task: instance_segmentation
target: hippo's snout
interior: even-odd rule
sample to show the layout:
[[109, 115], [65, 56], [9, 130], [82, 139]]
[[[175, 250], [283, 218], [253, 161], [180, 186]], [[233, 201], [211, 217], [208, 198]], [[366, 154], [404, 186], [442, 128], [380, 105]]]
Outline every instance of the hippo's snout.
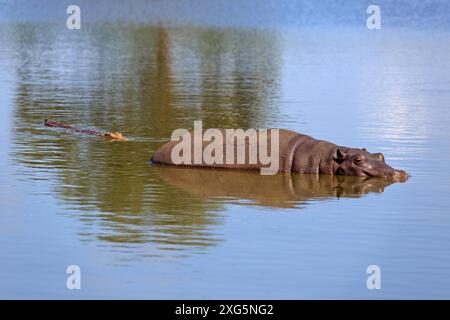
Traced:
[[403, 170], [393, 170], [391, 174], [388, 177], [394, 181], [397, 182], [403, 182], [407, 180], [408, 176], [407, 172]]

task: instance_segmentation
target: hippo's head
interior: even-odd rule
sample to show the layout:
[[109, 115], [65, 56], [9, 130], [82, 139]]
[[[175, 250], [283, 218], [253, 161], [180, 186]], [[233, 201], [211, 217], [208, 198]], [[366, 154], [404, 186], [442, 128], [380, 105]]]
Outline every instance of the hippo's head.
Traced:
[[340, 175], [358, 176], [367, 177], [381, 177], [395, 181], [405, 181], [408, 175], [404, 170], [396, 170], [385, 163], [384, 155], [381, 153], [369, 153], [366, 149], [348, 148], [338, 148], [333, 159], [335, 163], [335, 174]]

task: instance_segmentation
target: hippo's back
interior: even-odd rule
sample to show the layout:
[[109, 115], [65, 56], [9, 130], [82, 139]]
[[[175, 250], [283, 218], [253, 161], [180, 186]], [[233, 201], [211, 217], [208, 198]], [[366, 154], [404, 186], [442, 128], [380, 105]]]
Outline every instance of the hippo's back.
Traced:
[[[251, 139], [259, 144], [260, 135], [258, 134], [258, 130], [250, 131], [246, 131], [247, 135], [252, 132], [256, 135], [255, 140], [248, 138], [245, 139], [245, 159], [244, 163], [238, 163], [236, 149], [243, 146], [238, 146], [240, 140], [235, 138], [227, 139], [227, 134], [226, 129], [220, 128], [219, 130], [223, 137], [222, 141], [223, 163], [206, 163], [202, 156], [201, 163], [194, 163], [194, 153], [195, 149], [194, 142], [194, 133], [190, 132], [188, 138], [186, 134], [182, 139], [190, 139], [191, 145], [191, 150], [190, 163], [175, 164], [173, 160], [172, 153], [173, 149], [179, 144], [181, 140], [168, 142], [159, 148], [150, 160], [155, 164], [173, 165], [194, 166], [220, 168], [228, 168], [252, 170], [256, 170], [269, 165], [262, 164], [258, 155], [256, 163], [250, 161], [249, 152], [249, 144]], [[279, 168], [278, 172], [291, 172], [293, 154], [294, 150], [297, 146], [296, 141], [303, 140], [309, 137], [290, 130], [278, 129], [279, 137]], [[274, 129], [267, 129], [267, 145], [270, 151], [273, 132]], [[206, 147], [213, 142], [202, 139], [201, 146], [202, 155]], [[234, 161], [229, 163], [224, 159], [227, 159], [227, 154], [231, 149], [234, 154]], [[204, 135], [206, 130], [202, 130]]]

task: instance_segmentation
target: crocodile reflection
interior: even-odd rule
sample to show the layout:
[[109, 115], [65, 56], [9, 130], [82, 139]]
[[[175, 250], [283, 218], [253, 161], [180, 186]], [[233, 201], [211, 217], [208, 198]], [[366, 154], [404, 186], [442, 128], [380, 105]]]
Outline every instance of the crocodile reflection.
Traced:
[[248, 172], [211, 169], [187, 168], [155, 167], [163, 180], [168, 184], [200, 197], [223, 202], [235, 203], [241, 200], [250, 200], [244, 204], [283, 208], [292, 208], [300, 206], [311, 200], [325, 200], [330, 198], [351, 197], [360, 197], [372, 192], [380, 193], [384, 192], [384, 188], [393, 183], [384, 179], [326, 175], [304, 174], [280, 174], [273, 176], [264, 176], [256, 172]]

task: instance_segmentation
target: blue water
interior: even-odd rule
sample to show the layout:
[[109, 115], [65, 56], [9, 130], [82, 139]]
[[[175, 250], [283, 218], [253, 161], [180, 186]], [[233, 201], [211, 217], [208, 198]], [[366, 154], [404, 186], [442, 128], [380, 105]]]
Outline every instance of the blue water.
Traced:
[[[450, 298], [450, 170], [450, 117], [450, 34], [444, 22], [449, 21], [445, 2], [387, 5], [380, 30], [367, 30], [365, 4], [326, 6], [293, 2], [274, 11], [263, 6], [252, 13], [251, 7], [229, 18], [214, 6], [199, 6], [194, 21], [185, 21], [169, 8], [157, 8], [169, 23], [161, 26], [135, 12], [136, 23], [114, 22], [127, 15], [119, 3], [94, 8], [99, 20], [80, 3], [87, 20], [80, 30], [66, 30], [64, 6], [50, 2], [35, 12], [32, 5], [5, 3], [0, 28], [0, 153], [0, 257], [0, 298], [153, 298], [212, 299], [389, 298]], [[408, 182], [385, 185], [293, 176], [294, 194], [287, 191], [284, 179], [256, 176], [162, 171], [147, 162], [157, 148], [167, 141], [175, 128], [192, 128], [194, 120], [202, 120], [206, 127], [277, 127], [291, 129], [342, 145], [367, 148], [371, 152], [384, 152], [387, 162], [412, 174]], [[131, 138], [126, 143], [109, 143], [96, 138], [43, 127], [44, 118], [66, 121], [80, 127], [122, 132]], [[81, 267], [81, 290], [66, 289], [66, 267], [74, 264]], [[381, 270], [381, 290], [367, 290], [367, 266], [378, 265]], [[310, 22], [296, 22], [294, 7]], [[119, 15], [106, 22], [109, 10]], [[236, 13], [236, 3], [223, 6]], [[139, 11], [138, 5], [127, 8], [131, 12]], [[412, 14], [402, 16], [402, 7]], [[200, 24], [201, 15], [210, 17]]]

